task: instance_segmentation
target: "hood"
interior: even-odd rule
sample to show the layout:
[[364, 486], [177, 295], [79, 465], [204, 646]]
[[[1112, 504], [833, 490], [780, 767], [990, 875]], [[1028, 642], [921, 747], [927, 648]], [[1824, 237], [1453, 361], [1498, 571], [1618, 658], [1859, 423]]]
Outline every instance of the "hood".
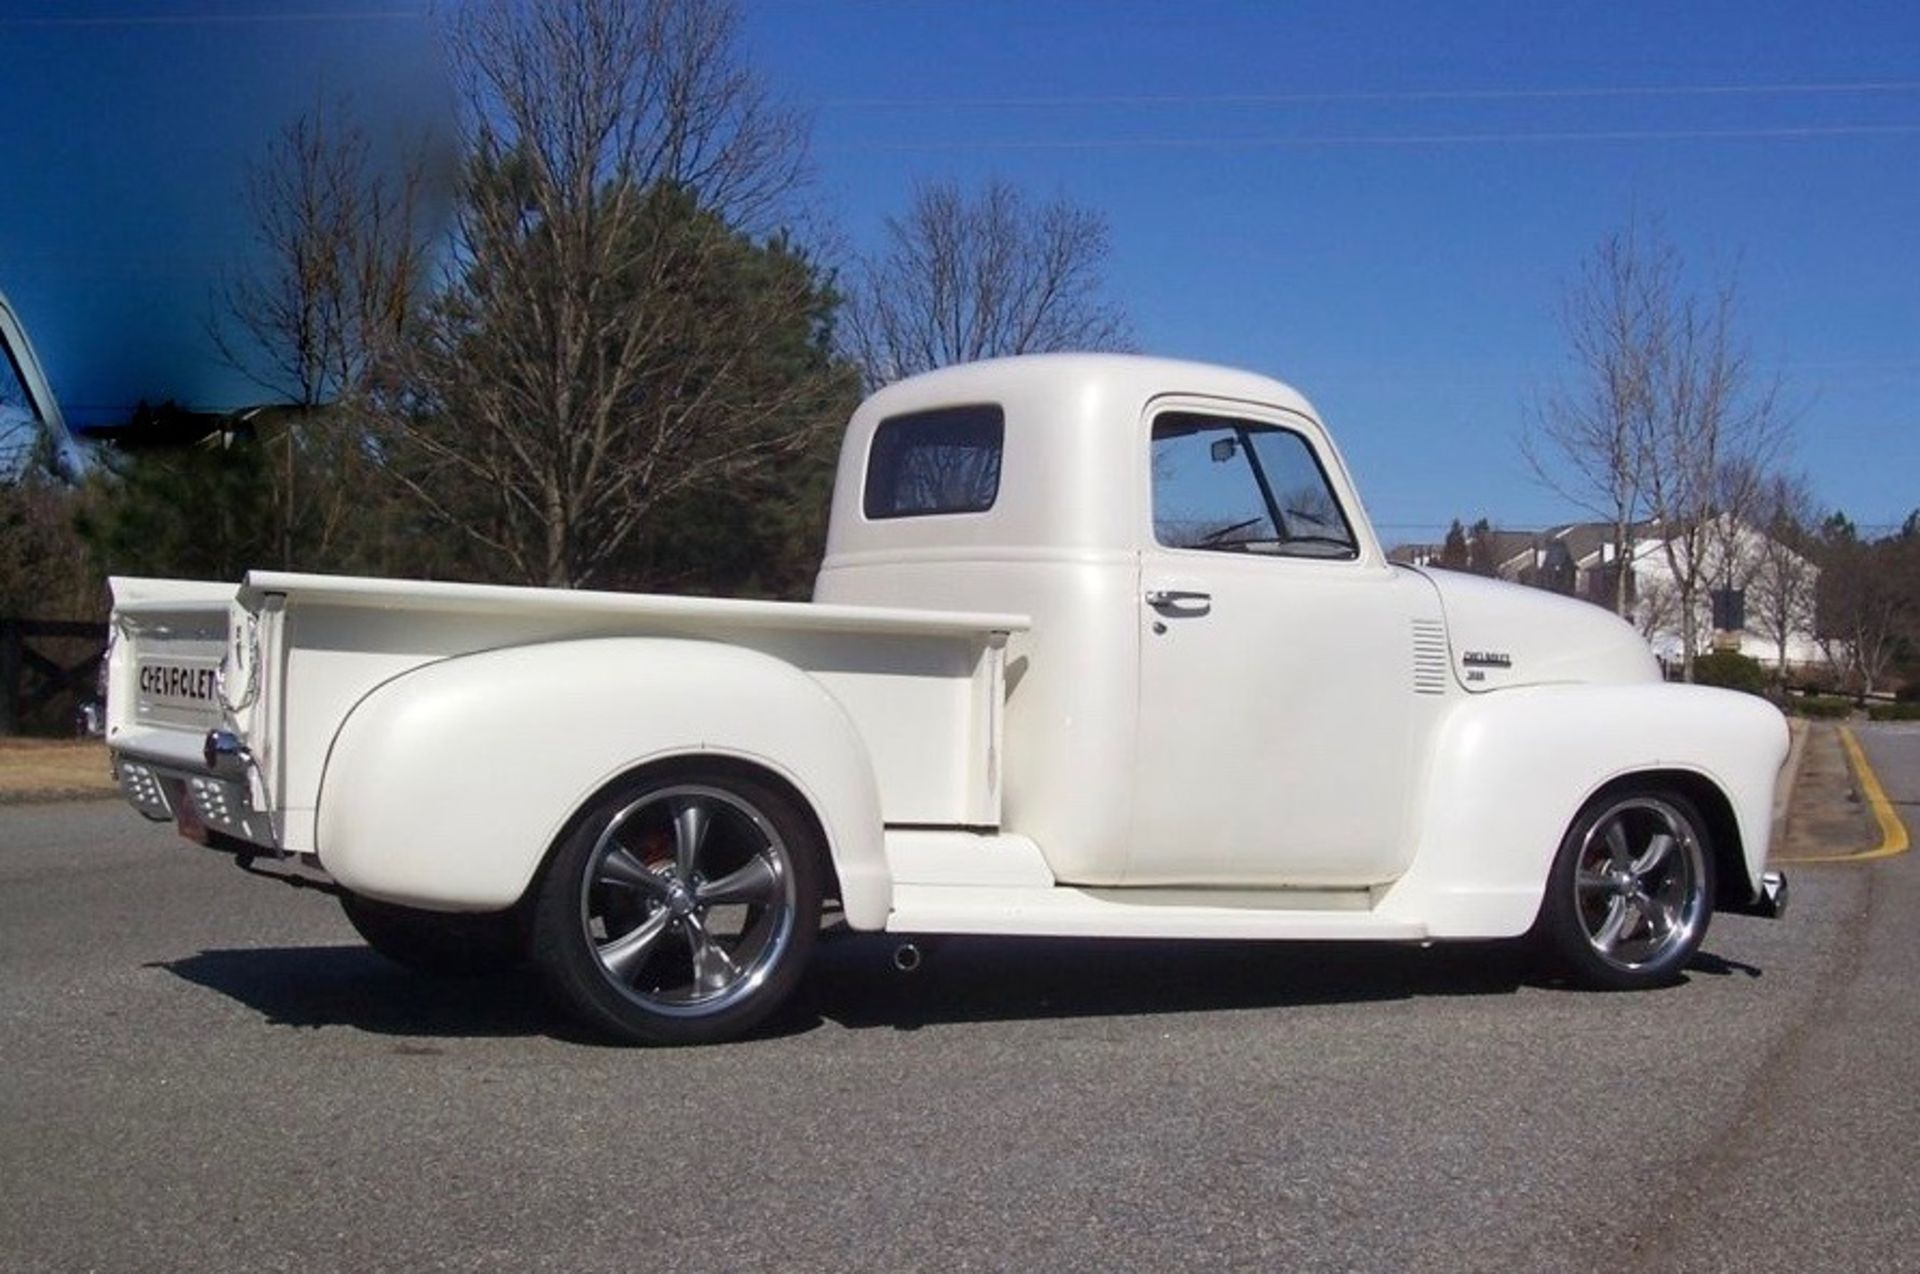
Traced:
[[1633, 627], [1599, 606], [1542, 590], [1455, 571], [1419, 569], [1440, 595], [1447, 626], [1454, 674], [1464, 688], [1473, 692], [1551, 683], [1629, 683], [1661, 680], [1661, 672], [1650, 648]]

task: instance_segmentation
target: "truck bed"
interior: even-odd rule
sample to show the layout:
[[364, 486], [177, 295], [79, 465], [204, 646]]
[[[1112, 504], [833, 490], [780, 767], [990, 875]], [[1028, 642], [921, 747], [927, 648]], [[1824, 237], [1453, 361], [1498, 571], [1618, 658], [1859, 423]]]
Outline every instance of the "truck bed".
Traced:
[[[148, 814], [178, 816], [180, 801], [224, 804], [204, 812], [228, 817], [214, 827], [275, 849], [314, 852], [314, 814], [330, 744], [348, 715], [375, 688], [428, 664], [508, 647], [591, 639], [662, 637], [746, 646], [787, 662], [819, 681], [854, 721], [874, 761], [887, 823], [990, 827], [999, 821], [999, 741], [1005, 636], [1029, 624], [1017, 615], [578, 591], [253, 571], [241, 585], [116, 578], [108, 742], [118, 756], [149, 776], [167, 805], [135, 799]], [[243, 793], [196, 780], [210, 773], [202, 755], [206, 733], [217, 728], [236, 732], [252, 758], [245, 785], [246, 818], [232, 808]]]

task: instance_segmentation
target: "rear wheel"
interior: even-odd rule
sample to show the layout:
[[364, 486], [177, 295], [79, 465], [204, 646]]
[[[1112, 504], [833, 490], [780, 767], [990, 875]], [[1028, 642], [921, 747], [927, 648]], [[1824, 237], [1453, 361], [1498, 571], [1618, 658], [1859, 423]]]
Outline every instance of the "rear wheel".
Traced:
[[351, 925], [374, 950], [402, 965], [439, 976], [466, 977], [497, 973], [523, 962], [526, 953], [524, 928], [518, 915], [511, 911], [484, 913], [440, 913], [392, 904], [345, 892], [339, 899]]
[[1588, 985], [1610, 989], [1638, 989], [1671, 981], [1696, 952], [1708, 927], [1713, 896], [1712, 849], [1703, 819], [1693, 805], [1679, 794], [1655, 789], [1626, 789], [1600, 795], [1583, 808], [1566, 835], [1551, 872], [1540, 918], [1542, 934], [1569, 969]]
[[820, 846], [810, 824], [785, 796], [763, 783], [727, 770], [700, 768], [665, 772], [617, 785], [599, 797], [560, 846], [543, 880], [534, 910], [533, 957], [562, 998], [588, 1022], [626, 1041], [660, 1044], [705, 1043], [733, 1037], [751, 1029], [779, 1006], [799, 980], [817, 934], [821, 907]]

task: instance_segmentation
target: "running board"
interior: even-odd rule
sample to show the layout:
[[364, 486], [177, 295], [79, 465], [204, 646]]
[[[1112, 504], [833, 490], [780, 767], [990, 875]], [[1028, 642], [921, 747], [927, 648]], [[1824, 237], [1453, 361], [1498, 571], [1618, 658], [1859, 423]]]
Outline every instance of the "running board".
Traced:
[[1366, 907], [1367, 891], [1327, 890], [1193, 891], [942, 885], [896, 883], [886, 930], [890, 933], [1133, 938], [1421, 941], [1429, 936], [1423, 923], [1382, 916]]

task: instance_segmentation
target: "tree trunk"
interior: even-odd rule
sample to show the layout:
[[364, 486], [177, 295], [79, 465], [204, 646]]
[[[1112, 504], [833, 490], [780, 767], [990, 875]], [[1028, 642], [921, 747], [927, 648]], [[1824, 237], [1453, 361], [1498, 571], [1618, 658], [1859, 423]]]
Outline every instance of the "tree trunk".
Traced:
[[1630, 555], [1628, 551], [1630, 543], [1625, 522], [1616, 522], [1614, 543], [1616, 575], [1614, 583], [1614, 613], [1624, 618], [1629, 614], [1629, 599], [1631, 575]]
[[569, 527], [564, 501], [557, 485], [550, 482], [545, 495], [545, 549], [544, 582], [550, 588], [571, 588], [574, 583], [571, 574], [568, 549]]

